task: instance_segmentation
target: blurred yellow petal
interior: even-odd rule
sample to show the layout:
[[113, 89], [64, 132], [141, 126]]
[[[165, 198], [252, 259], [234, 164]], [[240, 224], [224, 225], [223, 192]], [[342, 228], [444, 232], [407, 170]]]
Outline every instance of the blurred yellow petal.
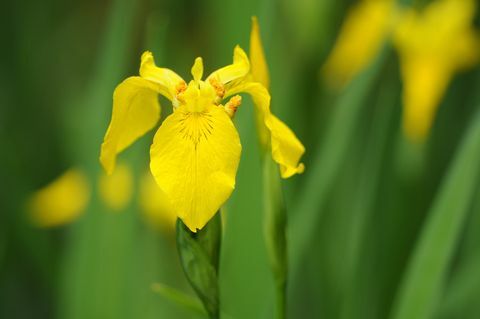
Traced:
[[391, 29], [395, 11], [395, 2], [391, 0], [363, 0], [356, 5], [347, 15], [346, 19], [341, 29], [333, 49], [329, 56], [325, 65], [322, 71], [324, 76], [332, 87], [341, 87], [345, 85], [360, 72], [368, 66], [377, 54]]
[[261, 39], [260, 30], [258, 22], [257, 17], [252, 17], [252, 25], [250, 37], [250, 54], [251, 70], [252, 76], [254, 81], [258, 82], [268, 89], [270, 85], [269, 73], [268, 68], [265, 57], [262, 43]]
[[160, 106], [158, 100], [156, 89], [154, 84], [140, 77], [130, 77], [118, 85], [114, 92], [113, 99], [113, 104], [112, 117], [101, 147], [100, 161], [107, 173], [111, 174], [115, 168], [116, 156], [140, 137], [153, 128], [157, 123], [160, 117]]
[[234, 50], [233, 62], [232, 64], [219, 69], [215, 71], [207, 77], [207, 82], [214, 79], [218, 81], [223, 84], [233, 81], [238, 80], [244, 77], [249, 73], [250, 69], [250, 63], [246, 54], [241, 48], [237, 45]]
[[167, 196], [156, 183], [150, 171], [147, 171], [142, 177], [140, 183], [140, 189], [139, 198], [142, 211], [149, 224], [167, 232], [174, 232], [177, 217], [168, 197]]
[[28, 204], [29, 212], [33, 222], [40, 227], [52, 227], [70, 223], [76, 219], [84, 212], [89, 202], [90, 196], [90, 187], [86, 176], [80, 169], [70, 169], [64, 173], [59, 177], [43, 188], [35, 192], [30, 198]]
[[131, 200], [133, 189], [133, 179], [131, 169], [126, 165], [120, 164], [111, 175], [104, 174], [100, 175], [98, 187], [100, 197], [107, 207], [114, 211], [122, 211]]
[[428, 135], [438, 107], [451, 80], [456, 72], [473, 65], [478, 62], [480, 51], [480, 44], [478, 36], [472, 27], [472, 23], [476, 7], [474, 1], [466, 0], [443, 0], [433, 2], [426, 7], [424, 11], [419, 13], [413, 10], [408, 11], [403, 17], [395, 31], [394, 42], [400, 57], [402, 78], [404, 83], [403, 98], [404, 106], [403, 127], [405, 135], [414, 143], [422, 143]]
[[259, 83], [253, 82], [245, 82], [234, 87], [227, 95], [231, 95], [243, 92], [250, 94], [254, 102], [258, 116], [262, 118], [265, 126], [268, 130], [270, 134], [270, 143], [273, 160], [280, 165], [280, 170], [282, 178], [287, 178], [295, 174], [302, 173], [305, 168], [303, 163], [300, 163], [300, 160], [305, 151], [303, 144], [298, 139], [292, 131], [280, 120], [270, 112], [270, 95], [265, 87]]
[[156, 90], [161, 94], [169, 99], [169, 100], [173, 100], [178, 92], [178, 87], [184, 85], [185, 81], [177, 74], [173, 71], [169, 69], [165, 68], [160, 68], [156, 66], [152, 53], [148, 51], [143, 53], [141, 58], [140, 75], [143, 78], [152, 82], [156, 84]]
[[411, 61], [402, 65], [402, 75], [405, 82], [403, 90], [404, 109], [403, 120], [403, 128], [406, 135], [410, 140], [416, 143], [421, 143], [427, 135], [430, 129], [439, 104], [450, 80], [450, 75], [444, 68], [438, 67], [437, 63], [430, 61]]
[[178, 107], [173, 114], [166, 118], [156, 134], [151, 149], [151, 170], [157, 183], [170, 199], [175, 211], [192, 232], [200, 229], [210, 220], [229, 197], [235, 186], [235, 178], [241, 151], [241, 147], [238, 134], [231, 120], [222, 107], [210, 104], [205, 106], [204, 112], [190, 112], [185, 105]]

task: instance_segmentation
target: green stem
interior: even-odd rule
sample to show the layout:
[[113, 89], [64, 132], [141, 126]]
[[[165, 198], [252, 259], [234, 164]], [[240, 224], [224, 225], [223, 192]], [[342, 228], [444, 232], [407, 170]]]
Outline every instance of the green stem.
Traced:
[[218, 276], [220, 246], [221, 240], [221, 216], [218, 212], [208, 223], [204, 228], [195, 233], [191, 232], [179, 218], [177, 222], [177, 246], [182, 266], [185, 274], [188, 280], [202, 302], [211, 319], [218, 319], [220, 314]]
[[286, 297], [287, 275], [287, 252], [286, 233], [287, 217], [285, 208], [278, 167], [269, 156], [264, 156], [263, 163], [264, 210], [265, 212], [264, 233], [269, 259], [275, 282], [276, 302], [276, 315], [278, 319], [284, 319], [286, 316]]

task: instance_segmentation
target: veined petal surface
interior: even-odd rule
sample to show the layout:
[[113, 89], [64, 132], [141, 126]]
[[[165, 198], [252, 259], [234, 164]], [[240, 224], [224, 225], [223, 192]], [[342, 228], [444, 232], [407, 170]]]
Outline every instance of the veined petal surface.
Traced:
[[151, 149], [151, 170], [157, 183], [170, 199], [174, 210], [191, 231], [195, 232], [207, 223], [230, 196], [235, 186], [235, 177], [240, 157], [241, 147], [238, 134], [231, 120], [222, 107], [211, 104], [202, 112], [191, 112], [183, 105], [176, 109], [173, 114], [166, 118], [156, 134]]

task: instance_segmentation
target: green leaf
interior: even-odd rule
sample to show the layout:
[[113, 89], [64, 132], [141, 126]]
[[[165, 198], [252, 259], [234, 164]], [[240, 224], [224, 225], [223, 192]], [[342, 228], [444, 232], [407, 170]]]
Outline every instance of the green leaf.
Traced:
[[221, 238], [221, 218], [218, 212], [204, 228], [196, 233], [191, 232], [179, 218], [177, 222], [177, 246], [182, 266], [186, 276], [191, 285], [199, 297], [211, 318], [219, 318], [219, 296], [218, 279], [217, 275], [218, 271], [219, 257]]
[[153, 283], [152, 286], [152, 290], [157, 293], [161, 294], [165, 298], [178, 305], [182, 308], [188, 309], [193, 313], [197, 315], [204, 315], [205, 317], [206, 313], [204, 308], [198, 299], [189, 295], [185, 294], [185, 293], [167, 285], [159, 283]]
[[317, 150], [310, 166], [307, 162], [307, 170], [305, 174], [305, 181], [297, 204], [292, 209], [295, 213], [291, 226], [296, 235], [292, 237], [292, 246], [296, 247], [292, 251], [292, 259], [297, 264], [302, 264], [302, 259], [308, 246], [307, 244], [313, 235], [322, 215], [322, 207], [328, 197], [329, 192], [339, 172], [341, 165], [358, 126], [359, 119], [367, 98], [376, 81], [390, 50], [387, 46], [379, 55], [372, 65], [361, 74], [348, 86], [335, 107], [325, 137], [323, 145]]
[[435, 199], [424, 226], [395, 300], [391, 318], [398, 319], [423, 319], [432, 317], [432, 312], [440, 296], [448, 268], [452, 260], [453, 253], [455, 248], [474, 194], [480, 167], [480, 114], [478, 112], [466, 134], [463, 141]]

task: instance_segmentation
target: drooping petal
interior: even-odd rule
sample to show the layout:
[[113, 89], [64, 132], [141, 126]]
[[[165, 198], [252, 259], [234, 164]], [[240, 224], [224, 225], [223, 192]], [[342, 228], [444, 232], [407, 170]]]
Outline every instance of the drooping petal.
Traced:
[[122, 165], [118, 165], [113, 174], [109, 175], [104, 174], [99, 177], [98, 186], [99, 194], [105, 205], [113, 211], [118, 212], [125, 208], [132, 198], [133, 188], [133, 175], [130, 168], [127, 165], [123, 164]]
[[153, 55], [150, 51], [147, 51], [142, 54], [141, 60], [140, 73], [141, 77], [150, 81], [156, 84], [155, 90], [172, 101], [177, 93], [179, 86], [185, 85], [185, 82], [180, 76], [170, 69], [157, 67], [154, 60]]
[[115, 167], [117, 153], [118, 154], [140, 137], [142, 136], [156, 125], [160, 117], [160, 107], [156, 90], [156, 85], [140, 77], [129, 77], [116, 87], [113, 96], [113, 104], [112, 117], [101, 147], [100, 161], [107, 174], [111, 174]]
[[156, 134], [151, 149], [151, 170], [157, 183], [170, 199], [174, 210], [187, 226], [194, 232], [203, 227], [214, 215], [229, 197], [234, 188], [236, 175], [241, 151], [241, 147], [238, 134], [231, 120], [222, 107], [212, 105], [208, 106], [204, 112], [189, 112], [183, 104], [175, 110], [173, 114], [166, 118]]
[[52, 227], [67, 224], [73, 221], [84, 212], [88, 204], [90, 197], [90, 186], [84, 172], [77, 168], [73, 168], [68, 170], [48, 185], [34, 193], [29, 200], [28, 205], [29, 212], [32, 219], [35, 224], [40, 227]]
[[403, 96], [404, 109], [403, 114], [403, 128], [405, 135], [413, 142], [422, 144], [427, 137], [435, 117], [436, 111], [450, 80], [450, 72], [445, 70], [440, 63], [433, 60], [414, 59], [403, 63], [401, 69], [404, 81]]
[[238, 80], [246, 76], [249, 72], [250, 68], [250, 64], [247, 56], [243, 49], [242, 49], [237, 45], [234, 50], [233, 62], [232, 64], [219, 69], [210, 74], [207, 78], [206, 82], [212, 79], [216, 80], [223, 84], [233, 81]]
[[255, 82], [258, 82], [268, 89], [270, 84], [269, 73], [268, 68], [265, 57], [262, 43], [261, 38], [259, 25], [256, 17], [252, 17], [252, 25], [250, 37], [250, 54], [251, 70], [252, 76]]
[[282, 178], [287, 178], [295, 174], [304, 172], [304, 167], [303, 163], [299, 163], [302, 156], [305, 151], [305, 148], [288, 126], [276, 117], [270, 111], [270, 96], [266, 88], [259, 83], [253, 82], [245, 82], [233, 88], [227, 92], [227, 96], [244, 92], [251, 95], [257, 110], [258, 115], [262, 118], [265, 126], [270, 133], [270, 144], [273, 158], [280, 166], [280, 170]]
[[[256, 17], [252, 17], [252, 22], [250, 38], [250, 48], [251, 72], [252, 81], [261, 83], [268, 90], [270, 83], [268, 67], [266, 61], [262, 43], [259, 25]], [[263, 114], [259, 112], [255, 112], [258, 137], [261, 145], [265, 151], [268, 151], [270, 146], [270, 134], [264, 123], [264, 118]]]

